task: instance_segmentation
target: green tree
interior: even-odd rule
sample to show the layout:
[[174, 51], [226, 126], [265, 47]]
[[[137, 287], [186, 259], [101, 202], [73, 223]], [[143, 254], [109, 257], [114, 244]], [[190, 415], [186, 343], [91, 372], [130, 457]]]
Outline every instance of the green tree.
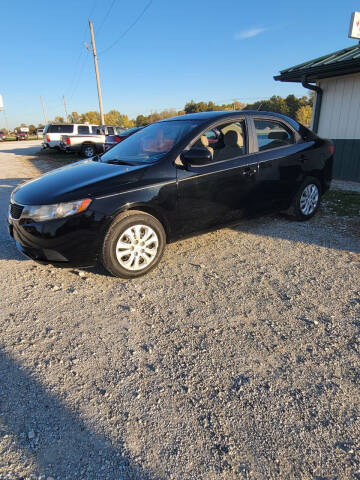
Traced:
[[193, 113], [195, 113], [207, 111], [208, 107], [208, 104], [204, 102], [200, 102], [196, 103], [192, 100], [186, 104], [184, 108], [186, 114]]
[[32, 135], [36, 134], [36, 129], [35, 125], [31, 124], [30, 126], [29, 124], [29, 134]]
[[65, 123], [64, 117], [60, 116], [56, 116], [53, 121], [52, 123], [61, 124]]
[[311, 90], [309, 90], [308, 95], [308, 104], [312, 107], [314, 106], [315, 100], [315, 91]]
[[100, 124], [100, 116], [99, 112], [95, 111], [88, 111], [80, 116], [80, 122], [78, 123], [86, 123], [98, 125]]
[[68, 122], [71, 123], [81, 123], [81, 116], [76, 112], [77, 111], [73, 112], [69, 115], [68, 116]]
[[138, 115], [136, 118], [135, 122], [136, 126], [142, 126], [147, 124], [147, 117], [146, 117], [143, 115]]
[[303, 105], [297, 110], [296, 115], [296, 120], [300, 123], [308, 127], [310, 126], [312, 118], [312, 107], [309, 105]]
[[122, 116], [119, 111], [115, 110], [111, 110], [103, 116], [106, 124], [120, 126], [122, 126]]

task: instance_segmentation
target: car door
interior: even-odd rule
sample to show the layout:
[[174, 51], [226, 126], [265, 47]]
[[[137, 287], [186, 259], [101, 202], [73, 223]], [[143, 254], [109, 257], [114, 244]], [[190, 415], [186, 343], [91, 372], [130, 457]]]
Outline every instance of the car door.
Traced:
[[[258, 177], [258, 166], [249, 148], [249, 132], [244, 118], [216, 126], [220, 133], [218, 145], [212, 144], [213, 158], [206, 165], [185, 167], [177, 160], [178, 218], [182, 233], [187, 233], [228, 223], [244, 215], [249, 211], [256, 208], [256, 199], [255, 194]], [[226, 145], [224, 139], [229, 131], [238, 131], [238, 138], [242, 135], [242, 144], [237, 147], [225, 149]], [[206, 137], [206, 130], [201, 136], [196, 138], [188, 148], [198, 143], [200, 138]]]
[[254, 116], [252, 128], [254, 132], [255, 144], [254, 148], [258, 151], [254, 156], [259, 165], [258, 180], [258, 199], [262, 204], [263, 210], [270, 210], [287, 206], [289, 200], [293, 195], [303, 178], [304, 165], [306, 162], [308, 144], [302, 142], [300, 137], [287, 123], [277, 119], [259, 116]]

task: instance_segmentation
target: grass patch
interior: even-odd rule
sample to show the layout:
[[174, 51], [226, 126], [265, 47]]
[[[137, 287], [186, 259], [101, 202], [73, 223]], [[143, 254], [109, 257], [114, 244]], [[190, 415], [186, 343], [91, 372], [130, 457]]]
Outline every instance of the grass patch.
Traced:
[[323, 197], [324, 205], [327, 211], [332, 214], [338, 216], [356, 217], [360, 215], [360, 193], [347, 191], [335, 190], [329, 190]]
[[[14, 136], [8, 136], [3, 139], [2, 142], [9, 141], [16, 141], [16, 137]], [[25, 140], [21, 140], [18, 142], [22, 141], [31, 140], [40, 140], [37, 136], [29, 135], [27, 139]]]
[[43, 149], [39, 151], [37, 155], [41, 158], [41, 157], [45, 157], [50, 160], [52, 160], [58, 163], [67, 164], [73, 163], [83, 159], [83, 158], [76, 154], [68, 154], [58, 150]]

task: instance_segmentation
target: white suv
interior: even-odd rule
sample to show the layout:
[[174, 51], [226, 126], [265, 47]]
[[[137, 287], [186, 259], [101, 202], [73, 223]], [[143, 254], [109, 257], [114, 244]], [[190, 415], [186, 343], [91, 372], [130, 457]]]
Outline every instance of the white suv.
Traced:
[[43, 148], [54, 148], [59, 149], [61, 135], [79, 135], [96, 134], [97, 130], [99, 127], [98, 125], [80, 124], [49, 124], [45, 126], [43, 133]]

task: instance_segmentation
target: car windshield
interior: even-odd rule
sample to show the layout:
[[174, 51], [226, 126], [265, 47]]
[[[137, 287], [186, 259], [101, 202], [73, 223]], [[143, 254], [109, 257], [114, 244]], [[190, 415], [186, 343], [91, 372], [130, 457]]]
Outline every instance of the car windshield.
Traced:
[[105, 163], [114, 163], [118, 162], [131, 164], [150, 163], [157, 161], [169, 152], [194, 128], [200, 124], [196, 121], [190, 120], [181, 120], [177, 121], [159, 122], [150, 125], [140, 130], [127, 138], [102, 155], [101, 161]]

